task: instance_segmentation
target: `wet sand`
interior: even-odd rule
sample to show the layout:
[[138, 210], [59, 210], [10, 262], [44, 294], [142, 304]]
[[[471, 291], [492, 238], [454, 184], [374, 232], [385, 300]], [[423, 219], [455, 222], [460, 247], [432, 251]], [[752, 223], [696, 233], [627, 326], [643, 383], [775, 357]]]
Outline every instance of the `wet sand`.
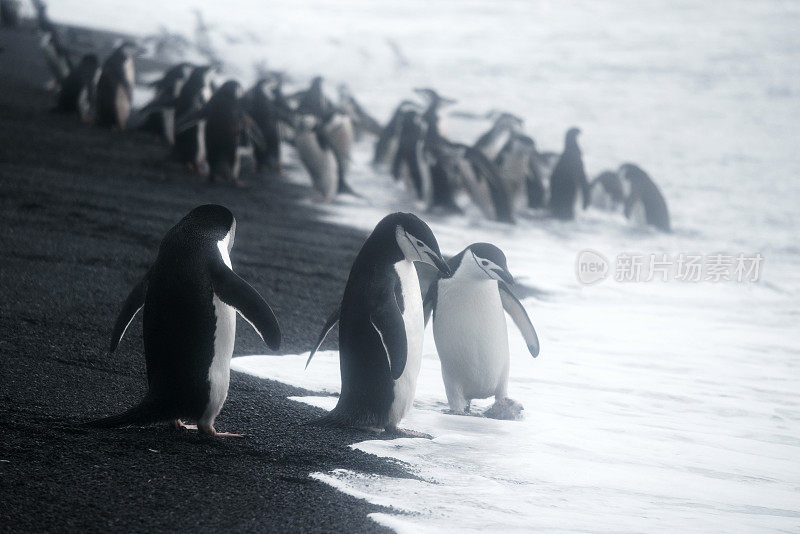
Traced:
[[[316, 209], [300, 202], [308, 193], [304, 188], [245, 175], [249, 190], [206, 184], [166, 158], [168, 149], [144, 133], [106, 131], [81, 125], [76, 118], [50, 113], [53, 96], [43, 89], [48, 75], [31, 30], [0, 30], [0, 249], [3, 255], [0, 270], [0, 429], [0, 531], [124, 530], [129, 531], [382, 531], [367, 515], [381, 508], [344, 495], [309, 477], [308, 473], [338, 468], [408, 477], [404, 467], [348, 447], [369, 437], [363, 433], [305, 425], [323, 412], [285, 399], [302, 390], [233, 372], [228, 400], [215, 426], [221, 431], [245, 433], [246, 439], [212, 439], [162, 426], [95, 431], [77, 426], [85, 419], [124, 411], [143, 396], [146, 383], [139, 314], [115, 354], [106, 354], [112, 323], [126, 295], [154, 258], [162, 235], [195, 205], [212, 202], [228, 206], [238, 219], [236, 243], [232, 253], [233, 267], [269, 301], [281, 322], [284, 341], [281, 352], [294, 353], [309, 349], [344, 286], [350, 265], [365, 236], [357, 231], [317, 221]], [[235, 356], [270, 352], [246, 322], [238, 320]]]

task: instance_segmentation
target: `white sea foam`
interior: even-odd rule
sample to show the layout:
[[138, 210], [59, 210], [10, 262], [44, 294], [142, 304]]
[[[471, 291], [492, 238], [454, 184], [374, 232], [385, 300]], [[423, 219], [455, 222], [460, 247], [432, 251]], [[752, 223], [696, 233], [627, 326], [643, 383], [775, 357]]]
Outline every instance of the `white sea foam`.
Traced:
[[[445, 415], [446, 399], [431, 333], [427, 333], [415, 407], [402, 426], [433, 434], [434, 440], [366, 441], [356, 448], [405, 461], [421, 480], [401, 480], [340, 470], [312, 475], [349, 494], [408, 513], [372, 514], [373, 519], [400, 532], [504, 530], [682, 532], [800, 531], [800, 370], [797, 337], [800, 247], [797, 243], [800, 193], [800, 48], [795, 32], [800, 25], [800, 4], [783, 2], [619, 1], [461, 2], [416, 0], [400, 3], [355, 0], [335, 5], [323, 0], [260, 3], [254, 0], [231, 0], [202, 6], [215, 44], [234, 67], [229, 73], [249, 81], [252, 63], [266, 57], [270, 67], [287, 69], [299, 86], [319, 72], [333, 85], [345, 80], [366, 107], [382, 120], [415, 86], [432, 86], [460, 101], [455, 109], [480, 113], [499, 107], [521, 115], [541, 150], [560, 150], [565, 129], [577, 124], [589, 175], [632, 159], [652, 175], [668, 199], [674, 234], [632, 228], [622, 216], [590, 210], [574, 223], [555, 222], [530, 213], [514, 227], [486, 222], [473, 210], [463, 217], [422, 216], [431, 224], [445, 254], [454, 254], [473, 241], [490, 241], [505, 250], [510, 269], [522, 284], [538, 290], [523, 300], [541, 337], [541, 356], [533, 360], [510, 320], [511, 374], [508, 394], [525, 405], [525, 420], [510, 422]], [[619, 253], [761, 253], [765, 258], [759, 283], [621, 283], [610, 279], [591, 286], [580, 285], [574, 273], [577, 252], [589, 248], [613, 260]], [[119, 17], [120, 2], [67, 0], [52, 3], [53, 18], [141, 32], [154, 31], [160, 23], [189, 35], [194, 27], [190, 1], [124, 3], [125, 18]], [[342, 199], [322, 209], [327, 220], [368, 230], [390, 210], [415, 208], [403, 190], [369, 166], [371, 146], [357, 146], [350, 184], [371, 200]], [[320, 391], [339, 391], [337, 352], [322, 352], [304, 372], [306, 354], [284, 357], [252, 356], [234, 359], [234, 369]], [[446, 130], [453, 139], [470, 142], [488, 123], [450, 117]], [[297, 399], [329, 409], [336, 401], [332, 396]], [[400, 66], [386, 39], [397, 43], [409, 66]], [[299, 171], [291, 180], [308, 181]], [[328, 310], [320, 310], [320, 328]]]

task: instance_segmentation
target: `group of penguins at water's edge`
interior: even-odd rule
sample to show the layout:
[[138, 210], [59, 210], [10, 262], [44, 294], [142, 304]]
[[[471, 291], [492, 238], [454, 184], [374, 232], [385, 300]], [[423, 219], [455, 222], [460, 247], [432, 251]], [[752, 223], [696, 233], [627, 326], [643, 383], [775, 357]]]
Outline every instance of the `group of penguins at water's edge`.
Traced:
[[621, 207], [626, 217], [638, 224], [646, 224], [666, 232], [670, 231], [670, 219], [665, 199], [649, 175], [635, 164], [625, 163], [616, 171], [603, 171], [591, 182], [587, 181], [576, 127], [567, 130], [563, 153], [539, 152], [532, 138], [523, 133], [523, 120], [511, 113], [491, 112], [495, 123], [471, 146], [448, 140], [440, 129], [440, 109], [455, 102], [428, 88], [415, 90], [425, 104], [405, 100], [398, 105], [385, 127], [368, 114], [345, 85], [340, 87], [338, 103], [325, 95], [322, 77], [315, 77], [308, 88], [287, 96], [283, 91], [284, 75], [269, 70], [246, 92], [235, 79], [215, 86], [216, 67], [181, 63], [168, 69], [161, 78], [150, 84], [155, 93], [150, 103], [133, 112], [132, 101], [135, 74], [134, 57], [142, 50], [131, 41], [121, 42], [101, 65], [94, 54], [86, 54], [76, 66], [54, 38], [42, 40], [45, 55], [60, 87], [56, 109], [77, 114], [83, 122], [121, 129], [145, 129], [156, 133], [172, 148], [172, 156], [191, 170], [213, 180], [217, 178], [242, 186], [239, 176], [244, 155], [251, 155], [256, 172], [269, 176], [280, 176], [282, 144], [292, 145], [311, 179], [316, 198], [327, 203], [341, 193], [359, 196], [346, 182], [355, 140], [367, 135], [377, 136], [373, 161], [375, 168], [386, 168], [426, 210], [461, 213], [467, 196], [489, 220], [513, 223], [520, 209], [540, 209], [557, 219], [570, 220], [589, 206], [617, 212]]
[[[513, 224], [516, 212], [525, 208], [544, 209], [554, 218], [570, 220], [591, 204], [614, 211], [623, 205], [626, 217], [668, 232], [671, 228], [665, 199], [649, 176], [633, 163], [600, 174], [591, 184], [587, 181], [575, 127], [568, 130], [562, 154], [539, 153], [532, 139], [522, 132], [522, 120], [509, 113], [495, 113], [493, 126], [471, 146], [450, 141], [440, 132], [440, 109], [454, 102], [427, 88], [416, 90], [425, 104], [403, 100], [383, 127], [342, 87], [336, 104], [324, 94], [322, 77], [314, 78], [309, 88], [287, 97], [283, 92], [283, 75], [268, 71], [247, 92], [233, 79], [215, 87], [215, 67], [178, 63], [152, 84], [155, 96], [144, 108], [133, 111], [134, 57], [142, 50], [131, 41], [121, 42], [101, 65], [95, 55], [87, 54], [75, 65], [45, 18], [40, 16], [45, 56], [59, 86], [57, 111], [76, 114], [84, 123], [120, 129], [146, 129], [158, 133], [179, 161], [210, 180], [218, 178], [238, 185], [243, 154], [251, 154], [257, 171], [272, 176], [281, 175], [281, 143], [293, 144], [320, 200], [328, 202], [341, 193], [359, 196], [346, 182], [351, 150], [357, 137], [377, 135], [373, 165], [386, 167], [428, 211], [462, 212], [458, 195], [463, 191], [489, 219]], [[427, 436], [397, 427], [413, 403], [420, 368], [424, 328], [431, 322], [451, 414], [470, 414], [470, 401], [494, 396], [495, 403], [481, 415], [503, 419], [520, 419], [524, 407], [507, 396], [510, 358], [505, 313], [513, 319], [534, 358], [539, 354], [539, 340], [527, 312], [509, 288], [514, 282], [502, 250], [489, 243], [473, 243], [446, 262], [431, 229], [415, 215], [397, 212], [381, 219], [354, 259], [340, 304], [327, 320], [306, 365], [338, 322], [341, 392], [336, 407], [319, 421], [323, 424], [368, 429], [398, 436]], [[282, 333], [276, 316], [260, 294], [233, 271], [230, 256], [237, 224], [232, 213], [221, 205], [203, 205], [192, 210], [163, 237], [155, 261], [129, 294], [114, 325], [110, 349], [113, 353], [138, 311], [143, 309], [143, 333], [149, 392], [139, 404], [124, 413], [85, 423], [96, 428], [168, 422], [177, 428], [194, 428], [207, 435], [239, 436], [215, 431], [214, 422], [227, 398], [237, 312], [247, 320], [271, 349], [278, 350]], [[426, 264], [435, 277], [427, 289], [421, 288], [416, 264]]]

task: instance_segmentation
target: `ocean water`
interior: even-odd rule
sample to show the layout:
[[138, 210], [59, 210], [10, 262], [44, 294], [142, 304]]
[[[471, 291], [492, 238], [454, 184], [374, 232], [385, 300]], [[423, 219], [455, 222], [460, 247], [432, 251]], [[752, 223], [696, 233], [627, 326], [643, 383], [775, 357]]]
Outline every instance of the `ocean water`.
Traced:
[[[501, 108], [522, 116], [541, 150], [560, 151], [567, 127], [579, 125], [586, 169], [591, 176], [630, 160], [645, 168], [660, 186], [669, 205], [674, 231], [670, 235], [631, 225], [622, 215], [590, 209], [574, 222], [551, 221], [536, 213], [523, 213], [515, 227], [486, 221], [473, 209], [458, 218], [424, 214], [386, 174], [369, 167], [372, 147], [368, 140], [356, 146], [350, 183], [369, 200], [343, 199], [322, 208], [326, 219], [368, 230], [388, 211], [414, 210], [430, 223], [445, 254], [455, 254], [471, 242], [490, 241], [505, 251], [541, 341], [541, 355], [533, 360], [510, 320], [511, 369], [508, 395], [525, 405], [524, 420], [512, 422], [449, 415], [435, 347], [429, 327], [414, 408], [402, 426], [433, 434], [434, 440], [365, 441], [354, 448], [404, 461], [419, 480], [401, 480], [342, 470], [311, 475], [349, 494], [395, 508], [396, 514], [373, 514], [373, 519], [400, 532], [438, 531], [741, 532], [800, 532], [800, 247], [797, 236], [800, 225], [800, 3], [771, 0], [748, 2], [655, 1], [409, 2], [303, 0], [266, 3], [250, 0], [202, 4], [185, 0], [165, 2], [52, 1], [51, 14], [57, 20], [146, 33], [163, 26], [190, 36], [195, 24], [191, 9], [199, 4], [211, 29], [212, 42], [231, 65], [228, 74], [249, 82], [256, 61], [287, 70], [298, 87], [320, 72], [332, 87], [345, 81], [366, 108], [383, 121], [413, 87], [431, 86], [460, 101], [452, 110], [478, 114]], [[282, 358], [248, 354], [234, 360], [234, 369], [321, 391], [338, 392], [338, 353], [322, 352], [305, 371], [307, 353]], [[756, 281], [707, 281], [716, 254], [763, 258]], [[648, 260], [652, 253], [672, 264], [666, 280], [630, 281], [615, 280], [626, 256]], [[577, 280], [576, 260], [588, 248], [609, 259], [609, 278], [588, 286]], [[488, 121], [448, 117], [446, 131], [455, 141], [472, 142], [488, 125]], [[676, 280], [679, 255], [698, 256], [705, 267], [698, 282]], [[330, 409], [335, 397], [305, 397], [296, 400]], [[299, 169], [289, 179], [308, 181]], [[319, 310], [320, 327], [329, 310]]]

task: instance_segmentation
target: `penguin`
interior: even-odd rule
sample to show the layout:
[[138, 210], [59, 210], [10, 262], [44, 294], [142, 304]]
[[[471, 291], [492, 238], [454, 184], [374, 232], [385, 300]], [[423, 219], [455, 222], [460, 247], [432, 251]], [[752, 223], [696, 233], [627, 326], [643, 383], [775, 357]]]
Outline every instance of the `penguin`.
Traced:
[[254, 155], [257, 172], [265, 171], [273, 176], [281, 172], [281, 143], [280, 120], [291, 121], [291, 111], [279, 97], [276, 92], [280, 83], [278, 79], [260, 78], [245, 95], [243, 103], [245, 110], [254, 120], [264, 138], [264, 149], [254, 147]]
[[95, 54], [85, 54], [78, 65], [72, 69], [66, 79], [62, 82], [57, 99], [56, 111], [63, 113], [79, 113], [82, 123], [90, 122], [93, 115], [91, 105], [95, 99], [96, 85], [99, 74], [99, 60]]
[[154, 95], [151, 101], [134, 115], [130, 122], [131, 126], [141, 123], [141, 128], [157, 133], [167, 144], [174, 145], [175, 139], [175, 107], [176, 101], [184, 84], [188, 79], [194, 67], [190, 63], [182, 62], [168, 69], [161, 78], [149, 84], [154, 90]]
[[314, 115], [301, 115], [297, 121], [295, 136], [295, 147], [301, 161], [311, 177], [313, 186], [323, 202], [331, 202], [339, 190], [339, 174], [336, 155], [324, 130], [324, 125]]
[[474, 204], [480, 209], [487, 219], [514, 224], [513, 205], [503, 181], [500, 171], [495, 164], [489, 161], [481, 151], [469, 146], [455, 143], [443, 142], [440, 149], [439, 160], [441, 168], [448, 176], [448, 181], [452, 183], [461, 183], [466, 190]]
[[664, 232], [671, 232], [669, 213], [666, 202], [659, 189], [646, 172], [636, 165], [631, 163], [627, 163], [620, 166], [619, 173], [630, 185], [630, 192], [625, 202], [625, 216], [629, 219], [634, 219], [637, 212], [644, 212], [644, 222]]
[[98, 126], [113, 127], [121, 130], [125, 128], [131, 113], [132, 99], [132, 93], [135, 81], [135, 70], [133, 58], [140, 50], [135, 44], [129, 41], [124, 41], [118, 46], [105, 61], [97, 84], [96, 101], [97, 108], [96, 113]]
[[448, 165], [447, 161], [446, 140], [441, 131], [441, 120], [439, 114], [440, 108], [457, 102], [454, 100], [440, 96], [437, 92], [429, 88], [414, 89], [419, 94], [423, 95], [429, 102], [428, 106], [422, 117], [427, 125], [424, 148], [425, 158], [429, 165], [432, 195], [430, 201], [426, 202], [426, 206], [429, 211], [435, 208], [439, 208], [451, 213], [463, 213], [455, 201], [456, 185], [451, 181], [451, 176], [447, 171]]
[[502, 149], [509, 141], [513, 135], [519, 132], [523, 125], [523, 119], [509, 113], [500, 113], [490, 130], [480, 136], [474, 145], [474, 147], [483, 153], [485, 157], [492, 161], [495, 160]]
[[375, 166], [393, 163], [397, 152], [404, 118], [407, 112], [412, 111], [418, 111], [418, 105], [410, 100], [403, 100], [394, 111], [387, 125], [381, 129], [376, 142], [372, 164]]
[[347, 85], [343, 84], [338, 86], [339, 100], [339, 108], [349, 117], [352, 122], [356, 140], [366, 134], [379, 135], [382, 129], [377, 120], [371, 116], [355, 98]]
[[430, 285], [424, 301], [426, 324], [432, 313], [434, 338], [441, 363], [441, 369], [451, 413], [462, 415], [469, 413], [471, 400], [494, 396], [496, 403], [483, 414], [489, 417], [504, 419], [520, 419], [523, 406], [507, 397], [509, 367], [510, 363], [507, 328], [504, 311], [509, 314], [524, 337], [530, 353], [536, 359], [540, 350], [538, 337], [527, 313], [508, 287], [515, 282], [508, 269], [505, 254], [496, 246], [486, 243], [474, 243], [449, 260], [448, 267], [453, 273], [451, 277], [441, 277]]
[[61, 43], [57, 33], [54, 31], [49, 31], [43, 33], [39, 44], [52, 77], [46, 86], [54, 88], [62, 85], [74, 68], [69, 52]]
[[338, 111], [333, 111], [323, 125], [323, 131], [335, 155], [338, 178], [338, 192], [343, 193], [347, 193], [358, 196], [347, 183], [346, 178], [350, 165], [352, 148], [355, 142], [355, 137], [353, 125], [351, 118], [345, 113]]
[[595, 207], [608, 210], [615, 210], [625, 202], [625, 189], [618, 173], [611, 171], [604, 171], [597, 176], [592, 182], [590, 187], [591, 193], [591, 200], [590, 204]]
[[309, 362], [334, 324], [339, 321], [339, 346], [342, 389], [336, 406], [320, 423], [385, 431], [390, 435], [424, 437], [420, 434], [398, 429], [398, 425], [412, 405], [416, 387], [416, 380], [420, 369], [424, 328], [423, 307], [418, 276], [413, 262], [427, 263], [448, 276], [449, 270], [440, 253], [437, 241], [429, 227], [415, 215], [408, 213], [394, 213], [382, 218], [360, 250], [352, 266], [339, 309], [329, 318], [315, 347], [309, 355]]
[[[175, 104], [175, 116], [177, 122], [203, 108], [213, 94], [213, 82], [215, 74], [215, 68], [211, 66], [198, 66], [193, 69], [189, 77], [181, 89]], [[173, 153], [177, 160], [203, 175], [207, 174], [205, 138], [205, 121], [201, 120], [189, 127], [184, 132], [176, 132]]]
[[429, 155], [425, 150], [425, 142], [428, 125], [417, 111], [413, 109], [404, 110], [399, 118], [399, 133], [391, 169], [391, 173], [395, 180], [403, 181], [407, 190], [418, 200], [422, 200], [427, 207], [433, 204], [433, 186], [430, 171]]
[[281, 331], [274, 313], [257, 291], [232, 270], [230, 256], [236, 229], [236, 220], [227, 208], [217, 205], [202, 205], [192, 210], [167, 233], [161, 242], [156, 260], [127, 298], [116, 320], [111, 337], [110, 352], [114, 352], [137, 312], [143, 308], [143, 334], [148, 383], [148, 392], [138, 405], [124, 413], [89, 422], [88, 426], [104, 428], [171, 421], [176, 426], [184, 426], [181, 419], [186, 418], [196, 421], [198, 430], [206, 435], [233, 436], [239, 435], [218, 433], [214, 427], [214, 422], [226, 399], [229, 385], [230, 362], [234, 346], [237, 312], [247, 320], [271, 349], [278, 349], [281, 339]]
[[523, 204], [533, 208], [543, 207], [545, 190], [538, 167], [536, 163], [537, 153], [534, 141], [528, 136], [517, 133], [513, 133], [498, 154], [494, 161], [500, 171], [512, 205], [516, 208]]
[[550, 177], [550, 199], [549, 206], [552, 216], [559, 219], [570, 220], [574, 219], [576, 207], [585, 209], [589, 202], [589, 189], [582, 160], [581, 151], [577, 143], [577, 137], [580, 133], [580, 129], [572, 127], [568, 130], [565, 137], [565, 147]]

